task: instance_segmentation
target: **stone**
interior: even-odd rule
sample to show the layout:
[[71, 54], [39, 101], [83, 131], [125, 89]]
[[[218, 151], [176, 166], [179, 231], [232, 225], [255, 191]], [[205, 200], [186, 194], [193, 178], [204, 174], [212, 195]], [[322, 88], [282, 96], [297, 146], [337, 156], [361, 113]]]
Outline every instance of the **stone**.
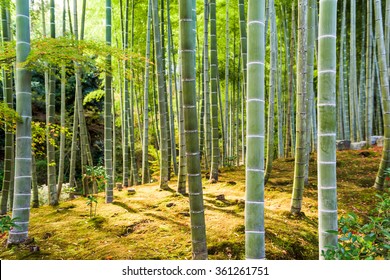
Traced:
[[351, 141], [347, 140], [339, 140], [337, 141], [336, 142], [336, 149], [340, 151], [343, 150], [349, 150], [351, 147]]
[[384, 143], [384, 138], [382, 135], [381, 137], [377, 139], [376, 143], [378, 147], [383, 147]]
[[225, 201], [226, 200], [224, 194], [221, 194], [216, 196], [216, 200]]
[[118, 191], [122, 191], [123, 190], [122, 183], [116, 183], [116, 187]]
[[354, 150], [359, 150], [363, 149], [366, 145], [366, 141], [361, 141], [359, 142], [355, 142], [351, 143], [351, 149]]
[[170, 208], [171, 207], [175, 206], [175, 203], [171, 202], [167, 204], [166, 203], [166, 207]]
[[129, 190], [128, 188], [128, 195], [134, 195], [136, 192], [134, 188], [130, 188]]
[[378, 139], [382, 138], [382, 136], [371, 136], [370, 140], [370, 144], [373, 145], [377, 144]]

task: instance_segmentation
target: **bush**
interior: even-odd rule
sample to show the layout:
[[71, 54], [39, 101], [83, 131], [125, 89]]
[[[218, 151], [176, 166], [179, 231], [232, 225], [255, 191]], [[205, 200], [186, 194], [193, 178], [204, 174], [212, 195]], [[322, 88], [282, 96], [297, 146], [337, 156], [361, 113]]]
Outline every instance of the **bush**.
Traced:
[[361, 223], [355, 213], [350, 213], [345, 217], [341, 217], [339, 224], [339, 242], [337, 247], [328, 247], [327, 251], [322, 253], [325, 259], [330, 260], [357, 260], [364, 259], [368, 260], [379, 259], [390, 259], [390, 200], [389, 193], [387, 191], [382, 195], [375, 195], [379, 198], [379, 202], [371, 213], [369, 217], [367, 217], [366, 223]]
[[44, 159], [40, 160], [36, 160], [36, 171], [37, 181], [38, 185], [42, 185], [47, 183], [47, 161]]

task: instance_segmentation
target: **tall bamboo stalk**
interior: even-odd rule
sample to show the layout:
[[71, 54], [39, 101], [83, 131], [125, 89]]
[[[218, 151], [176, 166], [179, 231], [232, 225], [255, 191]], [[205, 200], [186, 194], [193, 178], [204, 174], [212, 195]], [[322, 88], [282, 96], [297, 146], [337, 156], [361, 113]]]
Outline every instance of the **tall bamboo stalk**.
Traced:
[[[7, 212], [7, 206], [9, 199], [8, 199], [10, 195], [13, 196], [13, 193], [9, 192], [13, 189], [14, 179], [12, 175], [14, 171], [14, 134], [11, 128], [6, 125], [4, 128], [5, 132], [4, 163], [4, 173], [2, 189], [2, 193], [0, 209], [0, 215], [5, 215]], [[12, 74], [11, 69], [2, 69], [3, 85], [3, 90], [4, 102], [7, 104], [8, 108], [13, 108]], [[3, 42], [8, 42], [11, 40], [10, 35], [10, 20], [8, 16], [9, 8], [4, 5], [1, 8], [2, 32]]]
[[276, 19], [274, 2], [273, 0], [269, 0], [270, 31], [270, 57], [271, 61], [270, 66], [269, 85], [268, 108], [267, 138], [267, 152], [266, 156], [267, 162], [265, 170], [264, 181], [266, 185], [271, 173], [274, 155], [274, 104], [275, 90], [277, 78], [277, 34]]
[[349, 105], [350, 115], [351, 141], [355, 142], [360, 140], [360, 135], [357, 134], [359, 130], [357, 125], [358, 109], [357, 98], [358, 90], [357, 86], [356, 53], [356, 0], [350, 0], [351, 7], [350, 8], [351, 12], [350, 21], [350, 26], [351, 30], [350, 35], [350, 61], [349, 72], [350, 70], [349, 81], [350, 94]]
[[168, 187], [168, 138], [167, 119], [166, 100], [166, 96], [164, 78], [163, 68], [161, 39], [159, 26], [158, 5], [158, 0], [152, 0], [153, 31], [154, 33], [154, 41], [157, 64], [156, 71], [157, 69], [158, 87], [159, 112], [160, 134], [160, 188], [165, 189]]
[[246, 182], [245, 223], [245, 251], [246, 259], [265, 259], [265, 240], [264, 217], [264, 111], [264, 73], [265, 51], [265, 5], [264, 0], [248, 0], [248, 45], [247, 110], [247, 129]]
[[372, 43], [373, 39], [372, 28], [372, 0], [367, 0], [367, 37], [366, 60], [366, 77], [365, 75], [366, 81], [365, 85], [366, 97], [366, 104], [365, 127], [365, 132], [366, 140], [367, 144], [370, 144], [370, 140], [372, 135], [373, 115], [373, 108], [374, 106], [372, 82], [372, 69], [373, 71], [372, 62]]
[[22, 243], [27, 240], [28, 235], [30, 211], [31, 189], [32, 150], [31, 149], [32, 145], [31, 122], [32, 117], [31, 100], [31, 74], [28, 70], [24, 68], [23, 64], [30, 52], [30, 25], [29, 4], [29, 0], [17, 0], [16, 3], [16, 110], [22, 120], [16, 123], [16, 139], [15, 162], [15, 174], [14, 199], [12, 213], [12, 218], [18, 220], [14, 223], [19, 227], [12, 228], [9, 233], [8, 244]]
[[203, 200], [201, 174], [199, 152], [198, 125], [196, 102], [196, 74], [194, 65], [195, 61], [195, 34], [193, 31], [192, 1], [188, 1], [180, 0], [179, 4], [180, 6], [179, 12], [180, 22], [180, 50], [182, 65], [182, 76], [181, 80], [183, 92], [184, 125], [186, 144], [186, 151], [188, 174], [188, 180], [190, 203], [191, 225], [192, 249], [193, 259], [207, 259], [207, 252], [205, 224]]
[[312, 123], [313, 119], [312, 117], [314, 101], [314, 87], [313, 83], [314, 69], [315, 43], [315, 16], [316, 18], [314, 2], [317, 0], [308, 0], [308, 16], [307, 23], [308, 27], [307, 42], [307, 81], [306, 116], [306, 154], [305, 175], [304, 183], [306, 187], [309, 183], [308, 179], [309, 173], [309, 164], [311, 149], [311, 142]]
[[146, 51], [145, 71], [144, 94], [144, 130], [143, 134], [142, 165], [142, 183], [145, 184], [150, 182], [149, 166], [148, 161], [148, 150], [149, 140], [148, 136], [149, 130], [149, 115], [148, 117], [149, 109], [149, 76], [150, 68], [149, 70], [150, 64], [150, 36], [151, 14], [151, 0], [148, 0], [148, 5], [147, 28]]
[[306, 149], [307, 142], [306, 139], [307, 135], [306, 130], [306, 115], [307, 75], [307, 34], [306, 24], [307, 20], [307, 0], [299, 0], [298, 19], [298, 48], [297, 81], [297, 96], [296, 125], [296, 137], [295, 156], [294, 175], [293, 190], [291, 204], [291, 211], [293, 214], [297, 214], [301, 212], [302, 203], [304, 186], [305, 166], [307, 164]]
[[327, 232], [330, 231], [338, 231], [337, 220], [337, 191], [336, 168], [336, 78], [336, 42], [337, 4], [337, 0], [320, 1], [319, 20], [319, 32], [318, 91], [318, 187], [319, 234], [319, 250], [320, 258], [323, 259], [322, 252], [328, 250], [328, 246], [337, 246], [337, 234]]
[[[224, 113], [225, 115], [223, 131], [223, 154], [222, 161], [224, 165], [226, 165], [227, 155], [227, 135], [228, 119], [229, 97], [229, 61], [230, 57], [229, 52], [229, 45], [230, 41], [229, 34], [229, 0], [227, 0], [226, 3], [226, 22], [225, 31], [226, 35], [225, 56], [225, 104]], [[221, 113], [222, 111], [222, 106], [221, 108]]]
[[[138, 185], [139, 183], [138, 169], [137, 164], [135, 146], [134, 112], [133, 107], [137, 108], [137, 100], [135, 96], [134, 82], [135, 76], [133, 66], [133, 60], [131, 56], [130, 63], [125, 62], [125, 74], [128, 70], [131, 74], [131, 78], [129, 82], [126, 75], [125, 81], [130, 86], [129, 99], [128, 121], [129, 129], [128, 128], [129, 134], [130, 162], [131, 168], [131, 181], [130, 179], [132, 185]], [[133, 52], [134, 48], [134, 0], [132, 0], [131, 25], [131, 34], [130, 47], [130, 51]]]
[[210, 91], [209, 60], [209, 43], [208, 34], [209, 28], [208, 24], [209, 20], [209, 0], [204, 0], [204, 51], [203, 49], [204, 57], [204, 82], [205, 114], [204, 118], [205, 122], [204, 126], [205, 130], [205, 160], [206, 164], [205, 165], [206, 169], [208, 169], [210, 165], [211, 161], [211, 128], [210, 105]]
[[245, 9], [244, 0], [238, 0], [239, 11], [239, 15], [240, 37], [240, 46], [241, 60], [242, 66], [241, 66], [243, 78], [243, 83], [242, 87], [243, 91], [242, 98], [242, 121], [243, 119], [242, 128], [242, 162], [245, 163], [245, 154], [246, 156], [245, 149], [245, 124], [244, 120], [246, 96], [247, 84], [246, 86], [247, 80], [247, 33], [246, 28]]
[[168, 95], [169, 113], [169, 122], [171, 137], [170, 145], [171, 145], [172, 162], [174, 174], [177, 175], [178, 173], [176, 148], [175, 129], [175, 125], [173, 106], [173, 95], [172, 72], [172, 52], [171, 31], [170, 0], [167, 0], [167, 26], [168, 36], [167, 40], [168, 58], [167, 56], [168, 62]]
[[[124, 85], [123, 96], [121, 96], [122, 102], [122, 146], [122, 155], [123, 161], [122, 172], [122, 185], [125, 187], [129, 186], [129, 166], [130, 168], [129, 161], [129, 117], [128, 119], [129, 113], [129, 96], [128, 85], [128, 81], [125, 77], [124, 81]], [[128, 20], [129, 10], [129, 0], [126, 0], [125, 5], [124, 19], [122, 19], [124, 23], [122, 27], [122, 31], [123, 37], [122, 47], [125, 52], [128, 46], [128, 24], [129, 18]], [[125, 67], [125, 62], [122, 66]]]
[[213, 184], [218, 181], [218, 175], [219, 159], [220, 153], [218, 139], [219, 141], [218, 120], [218, 67], [217, 46], [217, 42], [216, 35], [217, 37], [216, 22], [216, 0], [210, 0], [209, 6], [210, 10], [210, 63], [211, 97], [211, 115], [212, 147], [211, 154], [212, 152], [211, 161], [210, 180]]
[[[53, 131], [52, 126], [55, 122], [55, 84], [56, 80], [55, 77], [54, 68], [50, 67], [48, 75], [49, 81], [49, 85], [47, 94], [46, 115], [46, 138], [47, 146], [47, 182], [49, 190], [49, 197], [48, 195], [50, 205], [57, 205], [58, 201], [56, 181], [56, 171], [55, 150], [54, 135]], [[54, 0], [50, 0], [50, 35], [51, 39], [56, 37], [55, 28], [55, 9]]]
[[[112, 79], [111, 74], [112, 62], [111, 55], [106, 56], [106, 64], [105, 85], [104, 108], [104, 161], [106, 177], [105, 192], [106, 192], [105, 201], [107, 203], [111, 203], [113, 199], [114, 180], [113, 175], [113, 133], [112, 124], [113, 126], [112, 117], [113, 114], [112, 109]], [[111, 46], [112, 14], [112, 9], [111, 0], [106, 0], [106, 21], [105, 25], [106, 31], [106, 45]]]

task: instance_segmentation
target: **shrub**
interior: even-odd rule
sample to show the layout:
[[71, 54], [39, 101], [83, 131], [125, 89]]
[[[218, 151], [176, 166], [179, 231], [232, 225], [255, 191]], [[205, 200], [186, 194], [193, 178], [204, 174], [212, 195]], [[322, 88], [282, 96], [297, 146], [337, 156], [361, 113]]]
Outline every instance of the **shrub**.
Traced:
[[339, 224], [339, 232], [329, 232], [335, 234], [339, 234], [339, 242], [337, 247], [328, 247], [327, 251], [322, 253], [325, 259], [329, 260], [333, 260], [337, 259], [342, 260], [357, 260], [364, 259], [368, 260], [379, 259], [390, 259], [390, 200], [389, 193], [387, 191], [381, 195], [375, 195], [379, 198], [379, 202], [366, 220], [366, 223], [361, 223], [355, 213], [350, 213], [345, 217], [341, 217]]

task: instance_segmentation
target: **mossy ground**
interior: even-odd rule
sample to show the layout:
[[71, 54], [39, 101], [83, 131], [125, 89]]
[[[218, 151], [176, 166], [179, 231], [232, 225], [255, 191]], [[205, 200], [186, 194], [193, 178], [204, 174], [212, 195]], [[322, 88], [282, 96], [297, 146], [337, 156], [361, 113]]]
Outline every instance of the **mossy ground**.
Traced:
[[[85, 197], [79, 197], [73, 200], [60, 203], [58, 207], [44, 206], [31, 211], [29, 236], [34, 239], [32, 243], [6, 248], [4, 242], [0, 249], [0, 259], [75, 259], [79, 260], [90, 259], [191, 259], [191, 239], [188, 197], [169, 191], [160, 190], [157, 182], [135, 187], [136, 191], [135, 195], [128, 195], [127, 190], [119, 191], [115, 190], [115, 202], [111, 204], [104, 204], [104, 194], [98, 194], [97, 215], [91, 219]], [[268, 259], [318, 259], [316, 165], [315, 154], [310, 161], [309, 186], [305, 188], [302, 216], [293, 216], [289, 214], [293, 179], [294, 162], [290, 159], [275, 160], [271, 177], [265, 188], [266, 211], [265, 216], [266, 238], [266, 254]], [[222, 168], [218, 184], [209, 184], [207, 180], [203, 181], [209, 259], [244, 259], [244, 207], [245, 177], [244, 167], [237, 168]], [[338, 152], [337, 174], [338, 178], [338, 202], [340, 216], [351, 211], [363, 217], [375, 206], [376, 198], [373, 186], [377, 169], [379, 165], [381, 149], [374, 148], [364, 151], [346, 151]], [[172, 180], [169, 187], [176, 190], [176, 182]]]

